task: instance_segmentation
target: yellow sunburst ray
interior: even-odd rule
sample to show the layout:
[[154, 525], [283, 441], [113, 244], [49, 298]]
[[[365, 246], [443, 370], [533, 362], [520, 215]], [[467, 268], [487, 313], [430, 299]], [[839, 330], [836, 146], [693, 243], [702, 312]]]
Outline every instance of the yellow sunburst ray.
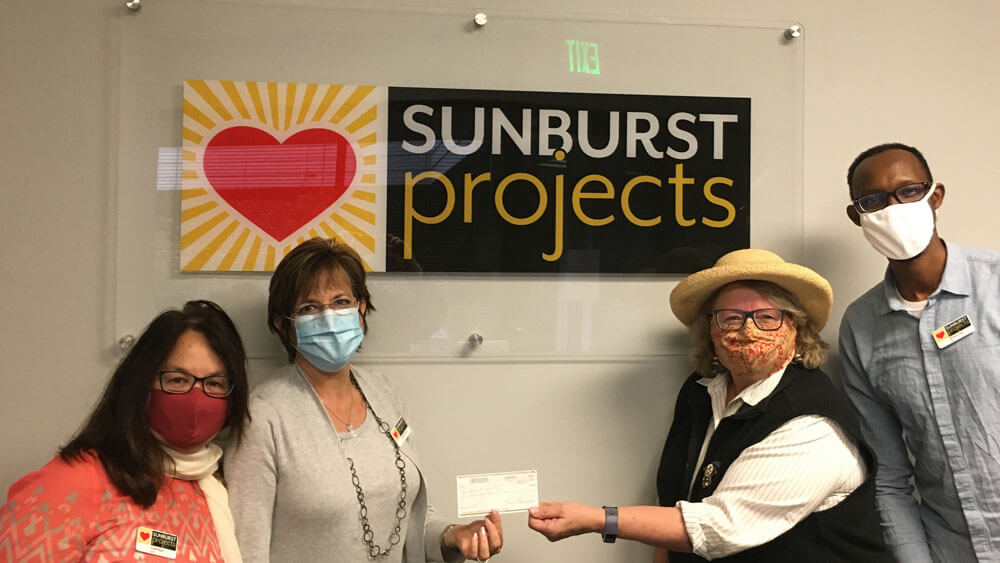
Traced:
[[207, 195], [208, 191], [204, 188], [189, 188], [187, 189], [182, 189], [181, 194], [181, 200], [187, 200], [192, 199]]
[[194, 91], [212, 108], [223, 121], [229, 121], [233, 120], [233, 116], [225, 107], [208, 85], [202, 80], [187, 80], [186, 83], [191, 86]]
[[375, 121], [377, 114], [377, 105], [372, 105], [371, 107], [347, 126], [346, 130], [351, 133], [356, 133], [357, 131]]
[[245, 261], [242, 268], [243, 271], [255, 271], [257, 259], [262, 241], [259, 236], [255, 236]]
[[224, 220], [229, 217], [229, 213], [225, 211], [221, 212], [181, 236], [180, 245], [181, 250], [184, 250]]
[[287, 83], [284, 104], [285, 108], [284, 123], [283, 130], [287, 130], [291, 125], [292, 116], [295, 103], [295, 96], [297, 87], [297, 83]]
[[223, 271], [227, 271], [231, 270], [234, 263], [249, 236], [250, 230], [244, 227], [223, 259], [220, 263], [218, 269]]
[[251, 102], [255, 110], [258, 119], [261, 123], [268, 124], [264, 106], [261, 94], [257, 83], [253, 82], [248, 82], [247, 87], [251, 100]]
[[195, 150], [184, 149], [182, 152], [182, 160], [189, 162], [195, 162], [197, 154]]
[[372, 173], [368, 173], [366, 174], [362, 174], [360, 178], [360, 183], [369, 184], [376, 184], [376, 174]]
[[187, 100], [183, 100], [183, 114], [187, 117], [189, 117], [205, 128], [209, 130], [215, 126], [215, 122], [212, 120], [204, 113]]
[[338, 123], [347, 115], [367, 96], [374, 90], [374, 86], [358, 86], [330, 119], [330, 123]]
[[301, 104], [301, 108], [296, 123], [301, 124], [304, 122], [310, 108], [311, 108], [312, 102], [318, 88], [318, 84], [311, 83], [307, 85]]
[[375, 203], [377, 195], [375, 192], [363, 190], [357, 189], [359, 190], [355, 190], [351, 193], [351, 197], [357, 199], [368, 202]]
[[375, 241], [373, 237], [360, 228], [356, 226], [339, 214], [333, 212], [330, 216], [339, 226], [372, 252], [375, 252]]
[[192, 144], [197, 145], [202, 142], [203, 136], [188, 128], [184, 127], [182, 130], [182, 138], [186, 141]]
[[280, 129], [278, 96], [278, 83], [274, 82], [267, 82], [267, 96], [268, 94], [270, 112], [272, 119], [272, 123], [275, 129]]
[[264, 267], [265, 271], [273, 271], [275, 264], [275, 247], [269, 244], [266, 249], [265, 262]]
[[329, 85], [325, 94], [314, 115], [313, 116], [312, 121], [317, 121], [321, 120], [328, 110], [330, 106], [343, 87], [342, 85]]
[[230, 80], [221, 81], [221, 85], [236, 109], [242, 118], [249, 120], [250, 116], [249, 112], [234, 82]]
[[363, 148], [366, 148], [373, 145], [377, 142], [377, 134], [374, 132], [362, 138], [357, 141], [359, 146]]
[[363, 158], [363, 163], [366, 165], [372, 165], [376, 164], [377, 160], [377, 155], [373, 154], [368, 154], [370, 155], [365, 155]]
[[233, 220], [192, 259], [182, 269], [186, 271], [195, 271], [203, 269], [204, 265], [215, 255], [223, 244], [236, 229], [239, 225], [239, 221]]
[[372, 225], [376, 224], [376, 218], [375, 214], [367, 210], [358, 207], [350, 203], [345, 203], [340, 207], [345, 211]]
[[[342, 244], [347, 244], [333, 229], [329, 224], [324, 221], [320, 223], [320, 226], [324, 231], [329, 238], [333, 238], [338, 242]], [[361, 257], [363, 265], [366, 271], [372, 271], [372, 269], [365, 259]]]
[[183, 210], [181, 214], [181, 222], [184, 223], [218, 207], [217, 203], [213, 201], [211, 201]]

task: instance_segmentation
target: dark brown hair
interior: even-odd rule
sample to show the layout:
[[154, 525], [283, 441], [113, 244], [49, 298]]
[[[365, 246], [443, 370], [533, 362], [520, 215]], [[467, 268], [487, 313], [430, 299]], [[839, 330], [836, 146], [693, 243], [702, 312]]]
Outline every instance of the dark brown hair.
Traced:
[[222, 362], [234, 386], [229, 414], [224, 424], [238, 443], [248, 419], [248, 386], [245, 350], [235, 325], [222, 309], [212, 301], [188, 301], [181, 310], [168, 310], [156, 317], [149, 325], [117, 367], [94, 410], [81, 430], [59, 453], [64, 461], [81, 460], [87, 453], [97, 456], [115, 487], [145, 509], [153, 504], [164, 481], [164, 468], [168, 458], [149, 427], [146, 410], [150, 391], [157, 373], [182, 334], [191, 329], [201, 333]]
[[[333, 239], [314, 238], [303, 242], [286, 255], [277, 266], [270, 281], [267, 316], [267, 326], [270, 331], [277, 333], [287, 353], [290, 362], [295, 360], [296, 354], [295, 343], [292, 339], [292, 322], [290, 318], [297, 302], [312, 291], [328, 276], [335, 276], [341, 271], [347, 276], [354, 296], [358, 301], [366, 303], [366, 312], [375, 311], [366, 282], [366, 272], [360, 256], [349, 246]], [[367, 329], [362, 313], [362, 325]]]

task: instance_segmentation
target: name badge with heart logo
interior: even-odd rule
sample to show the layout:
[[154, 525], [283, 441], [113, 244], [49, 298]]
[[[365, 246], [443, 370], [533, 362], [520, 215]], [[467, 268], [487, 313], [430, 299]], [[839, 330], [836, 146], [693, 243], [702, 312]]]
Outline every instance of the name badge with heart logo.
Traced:
[[398, 446], [402, 446], [410, 434], [411, 430], [404, 418], [401, 417], [390, 431], [391, 436]]
[[145, 527], [139, 527], [137, 531], [136, 542], [136, 551], [147, 554], [154, 555], [170, 559], [176, 559], [177, 555], [178, 536], [166, 532], [155, 530]]
[[964, 315], [940, 328], [935, 330], [932, 335], [939, 349], [942, 349], [975, 332], [975, 329], [967, 315]]

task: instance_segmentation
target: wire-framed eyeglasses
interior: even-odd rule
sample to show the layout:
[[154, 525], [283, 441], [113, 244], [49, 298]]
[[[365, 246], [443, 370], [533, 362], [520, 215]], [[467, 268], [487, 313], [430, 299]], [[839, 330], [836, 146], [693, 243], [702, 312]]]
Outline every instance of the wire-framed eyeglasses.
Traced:
[[762, 331], [774, 331], [782, 327], [784, 317], [788, 311], [776, 308], [764, 308], [750, 311], [736, 309], [717, 309], [712, 311], [710, 317], [722, 331], [735, 331], [741, 329], [748, 318], [752, 319], [755, 326]]
[[338, 311], [350, 309], [357, 309], [359, 305], [358, 300], [346, 297], [340, 297], [327, 304], [316, 302], [304, 302], [294, 307], [291, 318], [318, 314], [326, 310], [331, 310]]
[[853, 200], [852, 204], [859, 213], [869, 213], [881, 210], [888, 206], [890, 196], [894, 197], [900, 203], [910, 203], [920, 201], [935, 183], [927, 181], [926, 182], [912, 183], [903, 185], [896, 188], [890, 192], [879, 192], [861, 196]]
[[185, 394], [191, 391], [197, 382], [201, 381], [203, 394], [215, 398], [224, 398], [230, 395], [235, 387], [232, 382], [227, 376], [219, 376], [197, 377], [183, 370], [163, 370], [158, 372], [161, 389], [167, 393], [176, 394]]

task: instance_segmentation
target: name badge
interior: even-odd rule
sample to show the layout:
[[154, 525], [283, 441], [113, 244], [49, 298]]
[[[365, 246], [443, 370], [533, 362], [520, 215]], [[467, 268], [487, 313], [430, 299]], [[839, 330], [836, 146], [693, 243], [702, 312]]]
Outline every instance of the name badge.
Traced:
[[964, 315], [934, 331], [933, 337], [939, 349], [942, 349], [975, 332], [975, 329], [967, 315]]
[[139, 527], [137, 532], [136, 543], [136, 551], [175, 560], [177, 556], [177, 548], [178, 536], [165, 532], [159, 531], [144, 527]]
[[403, 444], [410, 434], [411, 430], [406, 421], [401, 417], [391, 430], [391, 435], [398, 447], [403, 445]]

